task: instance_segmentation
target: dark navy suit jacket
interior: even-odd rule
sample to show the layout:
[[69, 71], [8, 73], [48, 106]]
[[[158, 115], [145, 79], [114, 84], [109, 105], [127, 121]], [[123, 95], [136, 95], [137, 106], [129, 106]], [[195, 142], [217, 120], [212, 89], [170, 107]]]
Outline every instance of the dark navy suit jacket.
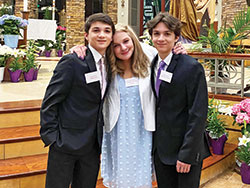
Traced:
[[[86, 83], [85, 74], [91, 72], [96, 71], [96, 67], [93, 55], [89, 49], [87, 49], [85, 59], [83, 60], [79, 59], [76, 54], [70, 54], [63, 57], [58, 63], [54, 71], [54, 73], [47, 88], [40, 112], [41, 122], [40, 121], [41, 127], [40, 131], [41, 137], [46, 146], [55, 143], [55, 146], [65, 152], [76, 154], [84, 154], [90, 152], [94, 147], [101, 148], [103, 129], [102, 104], [100, 84], [99, 81], [93, 82], [88, 84]], [[110, 82], [108, 80], [107, 89]]]
[[[157, 150], [159, 157], [164, 164], [175, 165], [177, 160], [191, 164], [196, 164], [206, 157], [210, 155], [207, 139], [205, 133], [205, 124], [207, 116], [208, 100], [207, 86], [204, 71], [202, 65], [188, 55], [176, 55], [174, 54], [168, 67], [167, 66], [167, 71], [173, 73], [171, 83], [162, 80], [159, 91], [159, 97], [157, 97], [156, 106], [156, 130], [153, 136], [153, 151]], [[152, 71], [151, 75], [152, 87], [155, 94], [155, 67], [158, 61], [158, 56], [156, 56], [152, 63]]]

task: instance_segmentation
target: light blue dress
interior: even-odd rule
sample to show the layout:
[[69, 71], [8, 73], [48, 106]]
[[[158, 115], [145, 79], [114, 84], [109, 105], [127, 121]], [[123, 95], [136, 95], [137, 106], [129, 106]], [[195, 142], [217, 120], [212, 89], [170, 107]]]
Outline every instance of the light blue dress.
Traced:
[[141, 106], [139, 90], [139, 86], [125, 87], [125, 80], [119, 76], [117, 76], [120, 96], [120, 113], [118, 121], [116, 125], [110, 133], [104, 132], [102, 148], [101, 169], [101, 174], [103, 178], [103, 182], [106, 187], [113, 188], [152, 188], [152, 158], [151, 154], [152, 146], [152, 132], [145, 130], [144, 125], [144, 120]]

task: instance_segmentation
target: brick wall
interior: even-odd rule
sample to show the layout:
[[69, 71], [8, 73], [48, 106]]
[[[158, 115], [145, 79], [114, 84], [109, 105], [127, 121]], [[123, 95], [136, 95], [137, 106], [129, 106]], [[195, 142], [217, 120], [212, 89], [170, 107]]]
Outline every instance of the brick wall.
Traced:
[[232, 27], [232, 21], [236, 13], [242, 9], [242, 8], [247, 7], [247, 5], [246, 0], [222, 0], [222, 25], [224, 25], [226, 19], [227, 25], [231, 25]]
[[[84, 11], [85, 5], [85, 0], [67, 0], [66, 5], [66, 20], [67, 34], [66, 32], [67, 47], [66, 51], [68, 52], [70, 48], [78, 44], [83, 44], [84, 42], [84, 38], [85, 10]], [[116, 24], [117, 22], [117, 0], [103, 0], [103, 12], [108, 14]]]
[[75, 45], [84, 43], [84, 31], [85, 9], [84, 11], [85, 4], [85, 0], [67, 0], [66, 3], [66, 24], [67, 30], [66, 34], [67, 46], [67, 51], [72, 47]]

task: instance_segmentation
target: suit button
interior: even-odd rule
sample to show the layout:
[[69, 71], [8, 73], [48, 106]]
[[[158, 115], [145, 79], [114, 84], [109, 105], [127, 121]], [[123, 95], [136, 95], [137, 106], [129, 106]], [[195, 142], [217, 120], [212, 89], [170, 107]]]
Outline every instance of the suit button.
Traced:
[[160, 107], [158, 107], [157, 110], [160, 111]]

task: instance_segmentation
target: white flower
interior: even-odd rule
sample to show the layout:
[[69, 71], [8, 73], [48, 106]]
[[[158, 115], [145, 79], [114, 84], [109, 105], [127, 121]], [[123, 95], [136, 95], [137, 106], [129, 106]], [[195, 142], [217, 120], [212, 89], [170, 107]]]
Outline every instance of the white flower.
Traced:
[[239, 138], [239, 144], [237, 145], [241, 146], [242, 145], [247, 146], [247, 143], [250, 142], [250, 138], [245, 136], [244, 134], [242, 138]]

